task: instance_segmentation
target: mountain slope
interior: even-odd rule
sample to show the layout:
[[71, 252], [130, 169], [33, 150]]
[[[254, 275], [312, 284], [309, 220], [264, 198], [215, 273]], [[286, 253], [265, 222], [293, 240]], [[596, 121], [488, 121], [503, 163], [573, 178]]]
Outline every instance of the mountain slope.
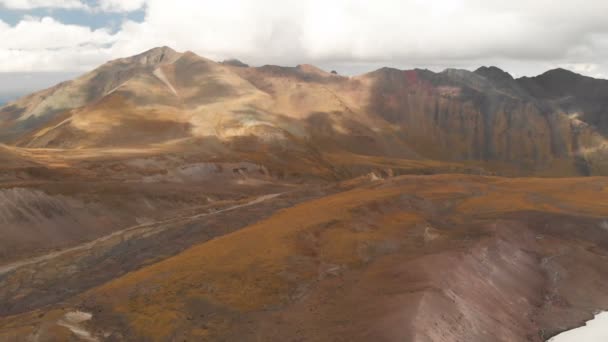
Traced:
[[180, 55], [167, 47], [153, 49], [140, 55], [109, 62], [91, 72], [71, 81], [64, 82], [53, 87], [15, 101], [0, 109], [1, 123], [1, 138], [6, 139], [16, 139], [21, 134], [43, 127], [52, 120], [72, 109], [81, 107], [96, 101], [109, 93], [118, 86], [135, 75], [145, 70], [153, 69], [157, 66], [170, 61]]
[[456, 175], [408, 176], [381, 181], [364, 182], [351, 189], [293, 206], [236, 232], [197, 245], [173, 257], [125, 275], [69, 300], [61, 309], [45, 309], [0, 320], [0, 336], [38, 336], [51, 339], [68, 333], [61, 320], [69, 311], [91, 314], [79, 328], [92, 336], [119, 341], [137, 340], [154, 341], [184, 340], [245, 341], [302, 339], [308, 341], [346, 340], [429, 341], [541, 341], [570, 326], [578, 325], [608, 304], [608, 293], [603, 285], [608, 278], [604, 265], [608, 242], [602, 222], [608, 211], [605, 178], [563, 179], [513, 179]]
[[268, 149], [352, 153], [359, 155], [475, 163], [502, 174], [577, 175], [600, 175], [608, 173], [608, 145], [605, 138], [607, 81], [590, 79], [573, 73], [556, 70], [534, 78], [515, 79], [500, 69], [483, 67], [474, 72], [451, 69], [438, 73], [425, 70], [401, 70], [385, 68], [357, 77], [341, 77], [304, 64], [294, 68], [273, 66], [252, 67], [213, 62], [189, 52], [181, 54], [165, 47], [151, 50], [140, 55], [111, 62], [75, 80], [27, 97], [0, 109], [0, 120], [5, 139], [21, 146], [75, 148], [144, 146], [196, 139], [215, 140], [233, 150], [264, 151]]

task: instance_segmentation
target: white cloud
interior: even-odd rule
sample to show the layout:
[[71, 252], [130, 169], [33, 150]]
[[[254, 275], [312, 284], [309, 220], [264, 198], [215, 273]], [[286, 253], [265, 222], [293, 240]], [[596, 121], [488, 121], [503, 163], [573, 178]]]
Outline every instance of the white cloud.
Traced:
[[14, 9], [25, 10], [37, 8], [54, 8], [77, 9], [84, 9], [88, 7], [79, 0], [0, 0], [0, 6], [10, 9]]
[[190, 49], [205, 55], [223, 57], [239, 57], [258, 63], [337, 62], [378, 62], [391, 63], [407, 61], [416, 64], [461, 64], [465, 61], [492, 59], [588, 63], [595, 58], [606, 57], [606, 48], [597, 43], [608, 36], [608, 24], [603, 14], [608, 13], [608, 1], [587, 1], [584, 7], [574, 3], [557, 5], [547, 0], [530, 1], [516, 0], [506, 3], [499, 1], [461, 0], [450, 1], [388, 0], [371, 2], [360, 0], [312, 0], [308, 1], [238, 0], [219, 1], [205, 0], [185, 0], [169, 2], [164, 0], [148, 0], [146, 21], [138, 27], [129, 23], [129, 31], [139, 38], [146, 36], [139, 44], [127, 44], [133, 48], [143, 49], [143, 43], [157, 45], [169, 44], [181, 49]]
[[0, 0], [0, 7], [4, 7], [8, 9], [19, 10], [28, 10], [40, 8], [50, 8], [77, 9], [90, 11], [113, 12], [130, 12], [141, 9], [147, 0], [97, 0], [94, 4], [90, 5], [80, 0]]
[[87, 27], [75, 25], [67, 25], [57, 21], [50, 17], [37, 18], [35, 17], [26, 17], [14, 27], [0, 26], [0, 43], [3, 49], [16, 50], [33, 50], [56, 49], [82, 47], [89, 45], [99, 45], [113, 43], [113, 36], [105, 29], [93, 30]]
[[146, 0], [98, 0], [98, 6], [102, 11], [113, 12], [129, 12], [141, 9], [145, 5]]
[[0, 50], [0, 72], [17, 72], [60, 71], [87, 71], [96, 67], [104, 61], [109, 60], [112, 56], [109, 50], [100, 47], [90, 46], [83, 48], [67, 48], [52, 50]]
[[[472, 67], [497, 63], [517, 75], [539, 73], [552, 66], [570, 65], [577, 70], [592, 75], [608, 74], [608, 21], [604, 17], [608, 10], [608, 2], [603, 0], [588, 0], [584, 6], [574, 2], [562, 2], [558, 5], [549, 0], [513, 0], [508, 2], [484, 0], [452, 0], [434, 1], [412, 0], [377, 0], [373, 2], [362, 0], [312, 0], [306, 1], [280, 0], [101, 0], [92, 7], [106, 11], [127, 12], [144, 7], [146, 13], [144, 23], [126, 21], [115, 35], [102, 30], [95, 31], [54, 22], [42, 23], [26, 19], [14, 28], [0, 28], [0, 34], [6, 32], [0, 42], [0, 51], [22, 49], [32, 54], [32, 66], [21, 64], [21, 68], [34, 69], [44, 65], [48, 68], [56, 61], [55, 69], [74, 68], [64, 64], [66, 58], [48, 58], [52, 53], [46, 50], [61, 48], [69, 55], [91, 56], [101, 50], [96, 63], [102, 63], [106, 57], [121, 57], [137, 53], [155, 46], [168, 45], [180, 50], [189, 50], [214, 59], [236, 57], [254, 64], [285, 64], [310, 63], [348, 68], [355, 65], [359, 70], [384, 65], [439, 68], [447, 66]], [[35, 63], [36, 50], [44, 63]]]
[[66, 25], [48, 17], [41, 18], [27, 17], [14, 26], [10, 26], [0, 20], [0, 72], [19, 71], [48, 71], [81, 70], [89, 69], [99, 64], [105, 59], [111, 58], [111, 46], [115, 41], [115, 36], [104, 29], [92, 30], [87, 27], [75, 25]]

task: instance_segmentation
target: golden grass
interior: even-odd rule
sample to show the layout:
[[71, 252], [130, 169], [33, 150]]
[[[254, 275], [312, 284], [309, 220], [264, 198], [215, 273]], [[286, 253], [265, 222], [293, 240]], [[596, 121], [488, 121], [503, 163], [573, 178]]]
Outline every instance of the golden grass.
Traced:
[[236, 312], [258, 310], [285, 302], [298, 284], [314, 281], [318, 276], [318, 263], [356, 267], [364, 264], [365, 253], [375, 253], [364, 249], [392, 242], [407, 241], [403, 237], [425, 219], [414, 211], [393, 211], [376, 214], [372, 224], [357, 230], [357, 222], [352, 213], [359, 208], [371, 208], [387, 203], [401, 194], [410, 194], [433, 201], [442, 200], [454, 200], [458, 202], [453, 213], [460, 216], [493, 215], [525, 210], [596, 215], [608, 215], [608, 193], [606, 189], [606, 179], [512, 179], [458, 175], [439, 175], [435, 176], [405, 176], [372, 187], [367, 186], [299, 205], [279, 212], [270, 218], [231, 234], [194, 247], [176, 256], [111, 282], [87, 294], [108, 305], [115, 311], [124, 315], [138, 334], [162, 340], [178, 328], [187, 311], [186, 304], [193, 300], [202, 300]]
[[606, 190], [607, 178], [597, 177], [593, 178], [563, 178], [559, 179], [539, 178], [495, 178], [481, 194], [470, 198], [459, 204], [458, 210], [464, 213], [473, 214], [494, 214], [519, 211], [533, 210], [558, 213], [581, 214], [596, 216], [602, 216], [608, 214], [608, 191]]
[[[194, 247], [179, 255], [111, 282], [89, 293], [111, 305], [114, 310], [127, 316], [135, 331], [142, 335], [151, 336], [161, 340], [176, 327], [176, 322], [183, 318], [184, 306], [189, 300], [200, 299], [237, 311], [256, 310], [283, 302], [294, 288], [285, 274], [292, 272], [295, 278], [316, 278], [317, 273], [306, 269], [289, 269], [290, 258], [302, 251], [299, 241], [303, 233], [314, 233], [319, 226], [331, 222], [348, 221], [351, 216], [350, 210], [371, 201], [388, 198], [399, 193], [399, 188], [367, 190], [358, 189], [310, 202], [279, 212], [272, 217], [237, 232]], [[358, 262], [357, 246], [362, 242], [390, 238], [391, 234], [398, 234], [401, 228], [418, 220], [415, 215], [400, 214], [386, 219], [386, 226], [377, 231], [354, 232], [344, 225], [339, 224], [319, 233], [320, 254], [324, 262], [342, 264]]]
[[463, 164], [430, 160], [416, 160], [385, 157], [361, 155], [347, 152], [342, 152], [340, 153], [328, 153], [324, 155], [329, 161], [338, 165], [367, 165], [379, 168], [393, 168], [409, 170], [422, 170], [426, 169], [447, 170], [452, 169], [457, 170], [461, 170], [465, 168]]
[[[450, 204], [440, 218], [466, 224], [476, 217], [497, 216], [519, 211], [536, 211], [605, 217], [608, 213], [608, 178], [571, 178], [563, 179], [486, 177], [457, 175], [405, 176], [377, 182], [360, 182], [358, 188], [304, 203], [278, 212], [269, 218], [230, 234], [193, 247], [173, 257], [131, 273], [85, 293], [79, 300], [92, 300], [104, 308], [104, 312], [119, 316], [137, 337], [160, 341], [182, 336], [197, 340], [211, 339], [231, 327], [230, 317], [253, 311], [276, 308], [291, 302], [301, 286], [312, 286], [323, 277], [326, 269], [350, 269], [363, 267], [375, 258], [394, 253], [416, 253], [426, 246], [425, 230], [429, 213], [408, 204], [409, 197], [439, 208], [443, 204]], [[460, 230], [439, 229], [432, 232], [442, 242], [433, 248], [453, 246], [460, 237]], [[208, 305], [219, 314], [201, 319], [189, 320], [193, 307]]]

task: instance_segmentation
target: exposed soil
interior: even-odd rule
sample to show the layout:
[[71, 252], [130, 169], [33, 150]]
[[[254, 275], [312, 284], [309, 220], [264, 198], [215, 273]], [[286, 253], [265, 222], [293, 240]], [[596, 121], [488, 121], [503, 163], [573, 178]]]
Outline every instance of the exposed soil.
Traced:
[[145, 224], [116, 234], [118, 238], [102, 239], [51, 258], [17, 267], [2, 276], [5, 314], [22, 312], [0, 320], [2, 336], [32, 336], [34, 329], [41, 336], [63, 336], [62, 326], [78, 337], [71, 327], [55, 323], [63, 310], [93, 313], [93, 318], [77, 326], [100, 340], [239, 340], [350, 341], [354, 340], [469, 341], [541, 341], [590, 320], [595, 312], [608, 308], [608, 292], [603, 285], [607, 280], [608, 238], [605, 228], [607, 182], [604, 178], [574, 179], [512, 179], [457, 175], [449, 176], [407, 176], [389, 179], [359, 179], [333, 186], [259, 197], [209, 211], [163, 222]]

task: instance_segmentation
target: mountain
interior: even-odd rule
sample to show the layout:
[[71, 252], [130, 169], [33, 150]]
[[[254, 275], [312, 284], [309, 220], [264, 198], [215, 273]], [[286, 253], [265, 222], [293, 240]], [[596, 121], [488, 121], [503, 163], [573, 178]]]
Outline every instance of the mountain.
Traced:
[[534, 77], [516, 78], [496, 67], [487, 66], [471, 71], [450, 69], [440, 72], [386, 68], [349, 78], [306, 64], [290, 67], [268, 65], [253, 67], [235, 59], [218, 62], [162, 46], [129, 58], [111, 61], [75, 79], [6, 104], [0, 114], [0, 341], [455, 341], [542, 341], [581, 324], [608, 307], [606, 256], [608, 252], [607, 82], [559, 69]]
[[513, 79], [509, 74], [495, 67], [483, 67], [474, 72], [452, 69], [437, 73], [426, 70], [401, 70], [386, 68], [355, 77], [338, 76], [308, 65], [293, 67], [264, 66], [253, 67], [231, 62], [217, 63], [190, 53], [178, 53], [164, 46], [130, 58], [112, 61], [79, 78], [21, 99], [0, 109], [3, 142], [25, 147], [82, 148], [138, 146], [153, 144], [169, 144], [186, 139], [215, 140], [238, 147], [248, 140], [270, 148], [348, 152], [360, 155], [481, 164], [487, 169], [501, 174], [574, 175], [602, 175], [608, 172], [606, 141], [608, 126], [606, 117], [608, 81], [593, 79], [562, 70], [554, 70], [534, 78]]

